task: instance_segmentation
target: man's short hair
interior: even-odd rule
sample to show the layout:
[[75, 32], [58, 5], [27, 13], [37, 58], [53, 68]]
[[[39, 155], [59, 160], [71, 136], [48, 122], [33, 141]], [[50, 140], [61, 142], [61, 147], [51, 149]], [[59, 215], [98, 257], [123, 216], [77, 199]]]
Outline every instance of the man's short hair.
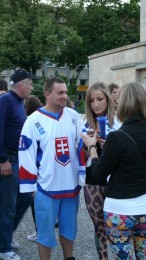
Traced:
[[45, 94], [45, 91], [47, 91], [51, 92], [53, 88], [54, 83], [64, 84], [65, 83], [64, 80], [60, 79], [62, 78], [55, 77], [51, 77], [47, 79], [45, 80], [47, 81], [45, 81], [43, 90]]
[[8, 87], [7, 81], [6, 81], [2, 79], [0, 79], [0, 90], [6, 91], [7, 93]]

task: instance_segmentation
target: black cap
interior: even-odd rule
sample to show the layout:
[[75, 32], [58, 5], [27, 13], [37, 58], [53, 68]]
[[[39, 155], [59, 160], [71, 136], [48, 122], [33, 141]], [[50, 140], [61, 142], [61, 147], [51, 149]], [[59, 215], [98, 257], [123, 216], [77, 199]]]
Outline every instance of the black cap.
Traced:
[[20, 81], [29, 78], [27, 79], [32, 79], [32, 77], [30, 73], [26, 71], [21, 69], [19, 69], [15, 70], [15, 71], [12, 75], [10, 79], [10, 84], [12, 85]]

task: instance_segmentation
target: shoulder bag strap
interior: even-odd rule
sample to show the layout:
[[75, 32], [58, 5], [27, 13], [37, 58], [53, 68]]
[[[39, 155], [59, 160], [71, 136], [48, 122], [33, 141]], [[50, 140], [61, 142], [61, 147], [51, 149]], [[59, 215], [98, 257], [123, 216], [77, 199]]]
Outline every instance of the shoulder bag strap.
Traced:
[[146, 158], [146, 157], [140, 147], [135, 141], [128, 133], [121, 129], [117, 130], [120, 131], [124, 133], [129, 139], [131, 139], [132, 142], [136, 145], [137, 149], [142, 155], [144, 158], [145, 160]]

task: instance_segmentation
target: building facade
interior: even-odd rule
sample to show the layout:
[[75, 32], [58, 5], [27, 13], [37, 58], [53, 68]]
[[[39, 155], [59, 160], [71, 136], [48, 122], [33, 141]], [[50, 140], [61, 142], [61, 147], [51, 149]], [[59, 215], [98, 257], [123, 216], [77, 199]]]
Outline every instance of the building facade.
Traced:
[[146, 11], [146, 0], [141, 0], [140, 3], [140, 42], [111, 50], [90, 56], [89, 57], [89, 86], [97, 81], [103, 81], [108, 84], [113, 82], [121, 86], [126, 82], [131, 81], [138, 81], [146, 85], [146, 15], [145, 17]]

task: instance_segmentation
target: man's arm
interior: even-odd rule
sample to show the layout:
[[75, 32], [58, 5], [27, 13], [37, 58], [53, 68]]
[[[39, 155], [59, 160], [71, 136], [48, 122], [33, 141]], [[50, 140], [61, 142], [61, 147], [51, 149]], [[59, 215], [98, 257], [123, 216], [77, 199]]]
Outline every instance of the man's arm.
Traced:
[[35, 135], [34, 127], [32, 116], [29, 116], [24, 125], [21, 134], [19, 144], [19, 178], [20, 188], [20, 192], [34, 192], [37, 190], [36, 186], [38, 169], [36, 164], [37, 158], [36, 159], [37, 153], [37, 139]]
[[5, 128], [6, 124], [9, 119], [9, 107], [10, 105], [8, 100], [7, 95], [5, 95], [0, 98], [0, 131], [0, 152], [1, 174], [5, 176], [8, 176], [12, 174], [12, 169], [11, 164], [8, 160], [7, 154], [4, 147], [4, 136]]

